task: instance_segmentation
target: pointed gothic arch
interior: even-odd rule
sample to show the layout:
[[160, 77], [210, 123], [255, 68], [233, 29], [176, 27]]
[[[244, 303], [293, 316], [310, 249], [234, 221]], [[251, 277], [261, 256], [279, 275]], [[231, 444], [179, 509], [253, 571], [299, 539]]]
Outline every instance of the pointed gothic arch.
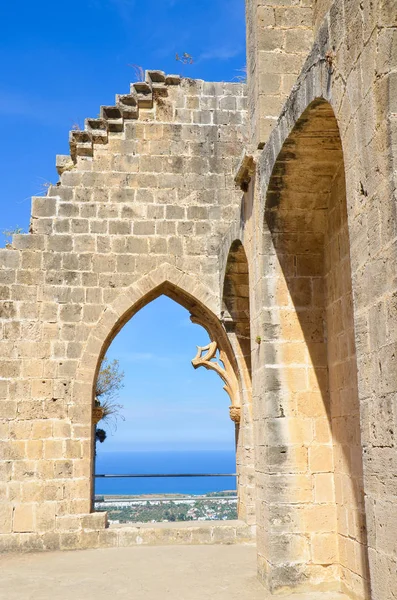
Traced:
[[235, 239], [230, 245], [225, 268], [222, 289], [222, 302], [221, 317], [239, 367], [241, 394], [241, 425], [236, 431], [237, 463], [242, 465], [247, 475], [246, 483], [244, 491], [244, 511], [248, 518], [254, 523], [256, 518], [254, 476], [254, 458], [252, 404], [251, 353], [250, 295], [248, 261], [244, 247], [240, 239]]
[[237, 343], [236, 352], [242, 357], [246, 370], [246, 374], [251, 380], [251, 346], [250, 311], [249, 284], [249, 272], [247, 256], [241, 241], [237, 239], [231, 244], [228, 255], [227, 260], [223, 284], [222, 309], [222, 318], [227, 331], [234, 334]]
[[[201, 352], [192, 362], [195, 367], [202, 366], [216, 370], [225, 383], [225, 388], [231, 399], [230, 416], [238, 429], [240, 425], [240, 415], [242, 380], [235, 354], [223, 324], [214, 311], [217, 307], [214, 295], [195, 277], [183, 274], [171, 265], [163, 265], [162, 267], [141, 278], [127, 290], [123, 291], [103, 313], [91, 332], [78, 370], [78, 374], [71, 403], [76, 409], [76, 418], [81, 419], [83, 410], [88, 424], [93, 429], [92, 411], [94, 403], [95, 383], [102, 360], [113, 339], [125, 324], [142, 308], [161, 295], [165, 295], [180, 304], [190, 312], [192, 321], [204, 327], [211, 338], [212, 349], [219, 352], [219, 359], [217, 363], [212, 362], [213, 357], [202, 356]], [[93, 455], [94, 437], [92, 433], [92, 451], [83, 469], [87, 476], [87, 500], [91, 509]], [[244, 458], [237, 464], [238, 492], [241, 497], [239, 481], [246, 480], [246, 470], [252, 468], [252, 464], [246, 464], [250, 457]], [[245, 519], [245, 503], [240, 502], [239, 517]]]
[[264, 438], [260, 442], [266, 449], [266, 455], [273, 457], [272, 464], [259, 465], [257, 470], [266, 472], [266, 485], [262, 492], [268, 515], [259, 522], [259, 537], [270, 535], [272, 519], [287, 517], [298, 524], [292, 533], [286, 522], [277, 532], [285, 539], [283, 555], [276, 555], [273, 545], [259, 550], [259, 560], [266, 582], [273, 591], [287, 585], [296, 588], [320, 585], [331, 589], [339, 585], [337, 572], [341, 572], [342, 588], [362, 599], [368, 598], [368, 574], [358, 391], [345, 178], [342, 146], [337, 122], [331, 105], [323, 99], [316, 99], [304, 112], [285, 141], [273, 167], [266, 195], [264, 249], [268, 271], [264, 274], [265, 308], [264, 328], [266, 345], [263, 406], [275, 406], [262, 415]]

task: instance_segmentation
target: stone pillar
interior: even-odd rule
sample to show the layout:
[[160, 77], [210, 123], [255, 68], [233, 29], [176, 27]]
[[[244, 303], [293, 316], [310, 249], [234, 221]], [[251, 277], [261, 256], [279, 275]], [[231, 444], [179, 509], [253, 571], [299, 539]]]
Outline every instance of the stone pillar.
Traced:
[[251, 142], [254, 148], [263, 147], [295, 82], [313, 42], [313, 32], [312, 28], [313, 16], [312, 0], [247, 0], [246, 5], [247, 37], [247, 71]]

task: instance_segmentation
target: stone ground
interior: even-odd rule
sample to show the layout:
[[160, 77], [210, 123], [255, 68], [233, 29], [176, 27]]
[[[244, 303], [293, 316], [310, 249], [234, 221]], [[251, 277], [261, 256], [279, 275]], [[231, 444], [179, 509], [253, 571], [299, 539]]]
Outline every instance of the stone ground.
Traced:
[[[265, 600], [265, 590], [256, 578], [256, 549], [254, 545], [215, 546], [133, 547], [4, 556], [0, 557], [0, 569], [1, 575], [0, 600], [129, 600], [204, 600], [208, 599], [225, 600]], [[317, 594], [313, 596], [294, 596], [294, 600], [345, 600], [344, 596], [337, 594]]]

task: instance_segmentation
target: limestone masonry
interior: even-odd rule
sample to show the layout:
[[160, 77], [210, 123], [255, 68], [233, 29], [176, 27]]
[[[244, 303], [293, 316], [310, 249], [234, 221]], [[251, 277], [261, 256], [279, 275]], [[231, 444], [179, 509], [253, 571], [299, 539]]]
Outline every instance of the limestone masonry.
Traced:
[[[397, 0], [246, 0], [248, 84], [204, 82], [147, 70], [145, 81], [132, 84], [129, 94], [116, 96], [115, 105], [101, 107], [100, 118], [86, 120], [84, 130], [70, 133], [70, 156], [56, 157], [60, 181], [45, 196], [32, 198], [30, 234], [13, 235], [12, 243], [0, 251], [0, 398], [0, 552], [86, 548], [137, 543], [138, 532], [106, 527], [106, 514], [92, 512], [93, 426], [93, 392], [100, 363], [115, 334], [140, 308], [163, 293], [182, 304], [209, 333], [212, 343], [195, 357], [196, 365], [218, 370], [231, 399], [230, 416], [236, 422], [239, 523], [229, 526], [234, 540], [248, 540], [256, 529], [259, 578], [271, 593], [339, 591], [356, 600], [392, 600], [397, 598], [397, 225], [396, 197], [397, 123]], [[210, 535], [197, 529], [191, 539], [206, 543], [225, 540], [229, 530], [212, 528]], [[151, 543], [153, 533], [147, 533], [143, 543]]]

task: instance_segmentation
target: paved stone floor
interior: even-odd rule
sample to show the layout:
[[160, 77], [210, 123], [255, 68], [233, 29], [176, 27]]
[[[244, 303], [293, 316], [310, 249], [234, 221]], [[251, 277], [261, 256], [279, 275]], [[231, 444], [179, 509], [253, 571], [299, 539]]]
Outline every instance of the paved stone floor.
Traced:
[[[4, 556], [0, 556], [0, 600], [149, 600], [266, 600], [265, 590], [256, 578], [256, 551], [254, 545], [177, 546], [133, 547]], [[334, 600], [343, 600], [343, 596], [336, 594], [308, 596], [296, 596], [295, 600]]]

